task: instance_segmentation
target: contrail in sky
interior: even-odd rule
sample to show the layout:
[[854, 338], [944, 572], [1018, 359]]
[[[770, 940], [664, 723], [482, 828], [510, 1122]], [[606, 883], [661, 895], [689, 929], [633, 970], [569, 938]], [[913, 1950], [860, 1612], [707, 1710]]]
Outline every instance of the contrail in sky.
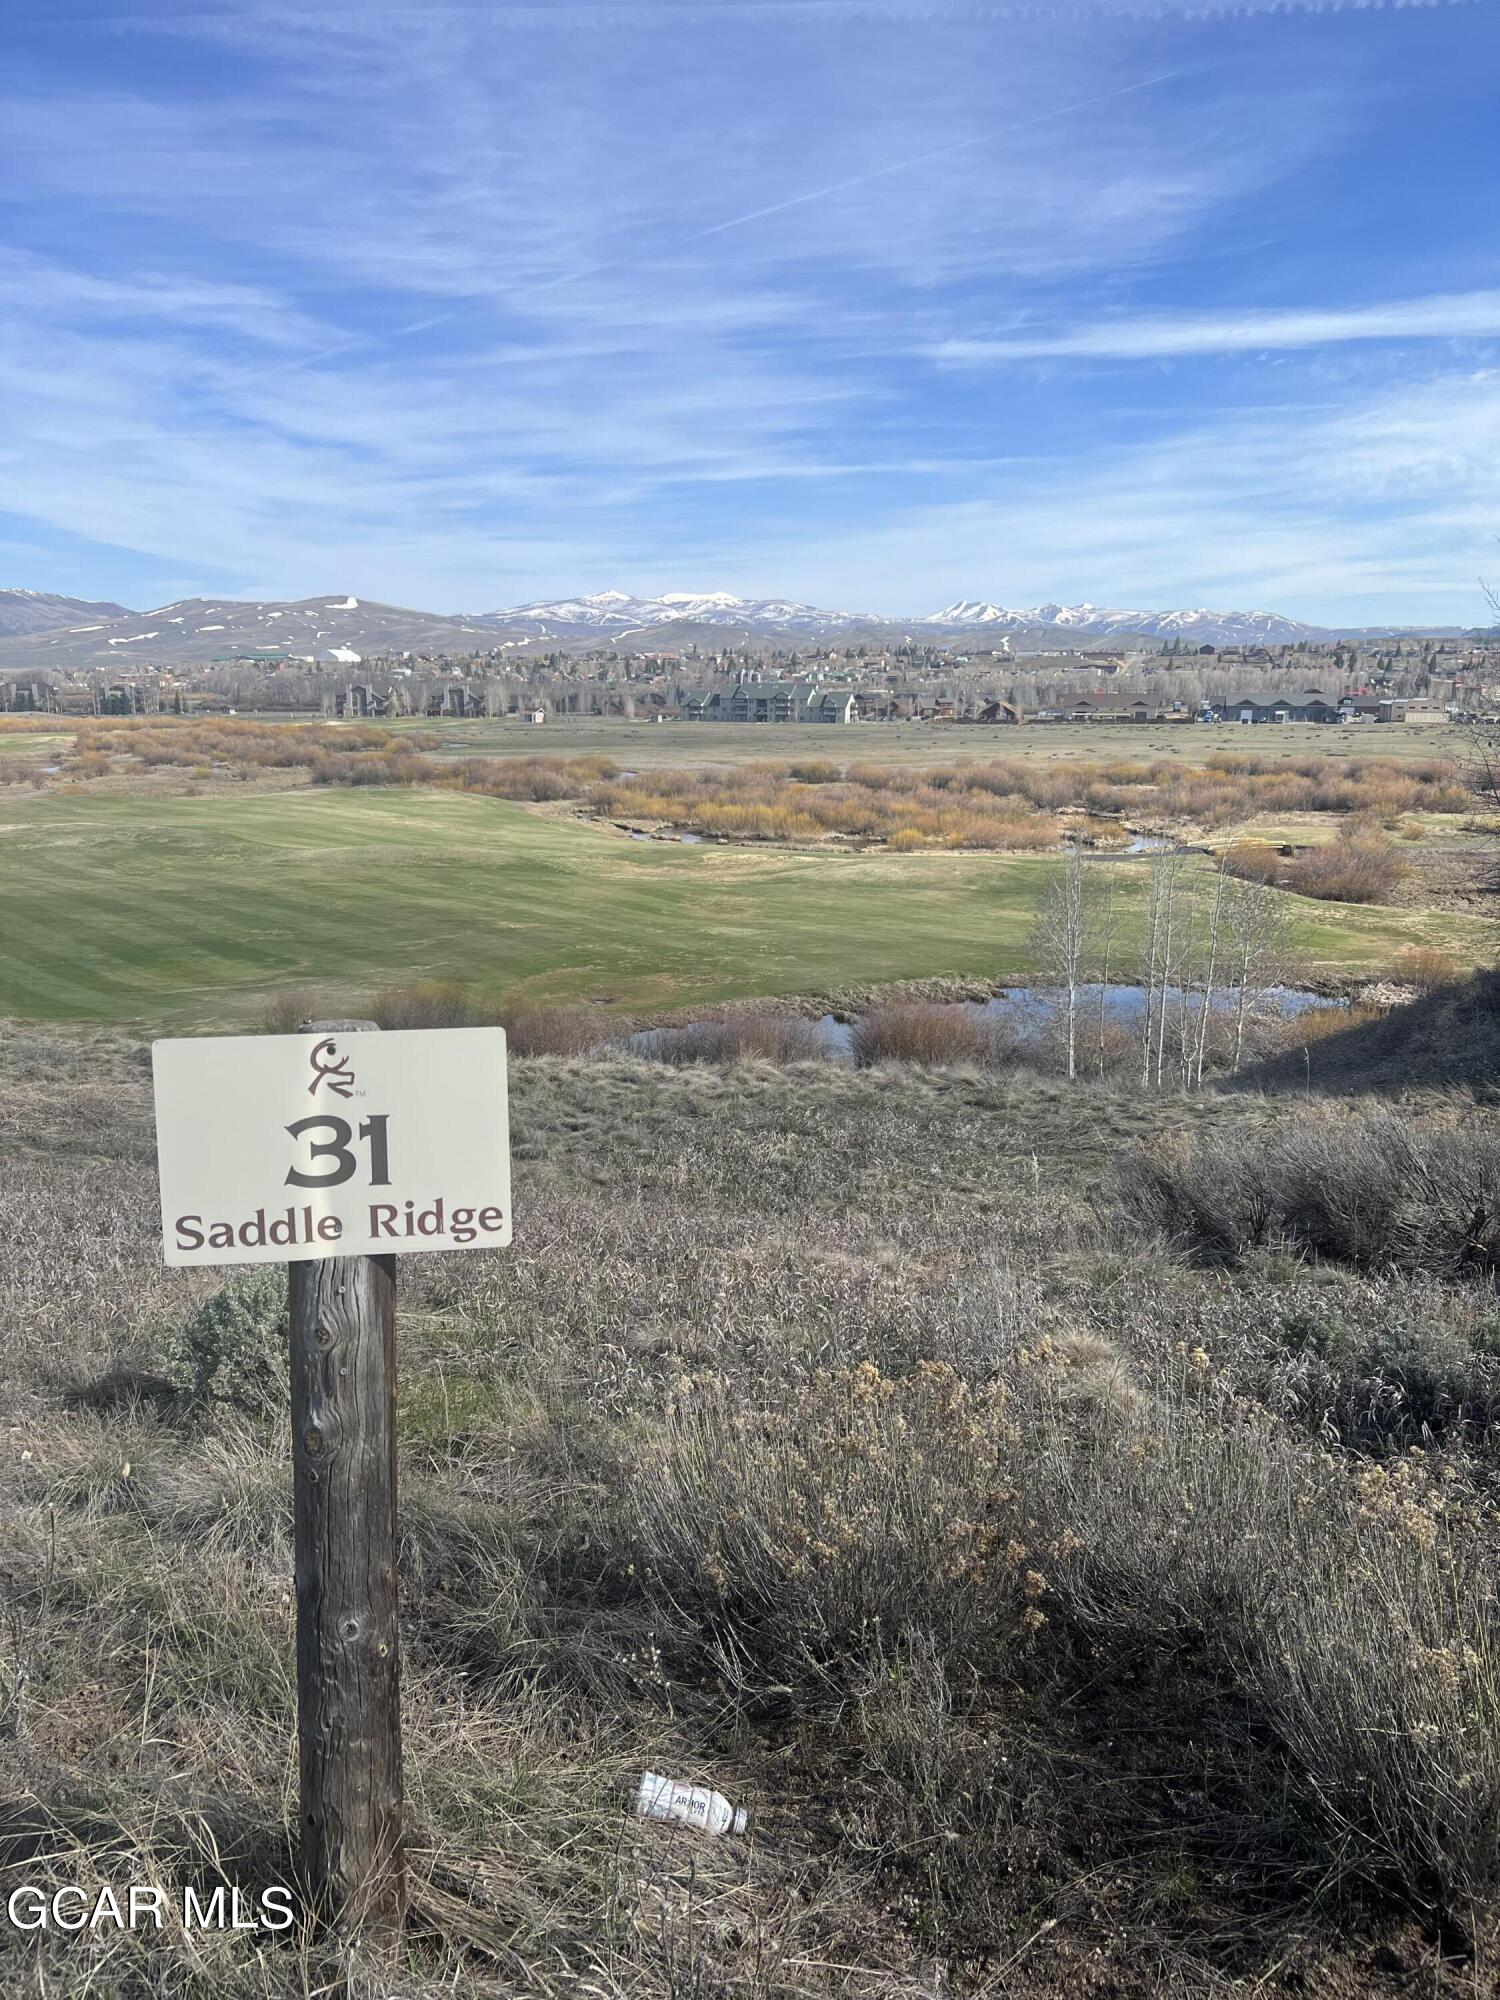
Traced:
[[[998, 133], [987, 131], [782, 200], [694, 231], [679, 240], [685, 244], [698, 243], [763, 220], [985, 144]], [[1184, 68], [1149, 77], [1088, 98], [1055, 107], [996, 129], [1000, 132], [1018, 132], [1171, 82], [1189, 72]], [[630, 265], [630, 258], [617, 258], [564, 273], [528, 287], [525, 296], [529, 297]], [[374, 336], [356, 336], [300, 361], [293, 360], [256, 374], [279, 374], [313, 366], [347, 351], [376, 342]], [[461, 308], [452, 308], [392, 330], [387, 339], [407, 337], [457, 316]], [[1194, 69], [1196, 75], [1225, 65], [1217, 64]]]
[[[994, 135], [988, 132], [946, 145], [825, 186], [711, 226], [693, 234], [686, 241], [698, 242], [728, 231], [922, 165], [978, 146]], [[1145, 79], [1087, 99], [1052, 109], [1001, 129], [1011, 133], [1172, 81], [1187, 72], [1180, 70]]]
[[[820, 187], [692, 232], [681, 240], [686, 243], [696, 243], [861, 186], [982, 145], [996, 135], [986, 132]], [[1181, 69], [1140, 80], [1091, 97], [1054, 108], [997, 129], [1006, 132], [1020, 131], [1175, 80], [1188, 72]], [[529, 288], [531, 295], [626, 266], [628, 259], [614, 259], [561, 275]], [[1220, 64], [1205, 66], [1209, 69], [1225, 66]]]

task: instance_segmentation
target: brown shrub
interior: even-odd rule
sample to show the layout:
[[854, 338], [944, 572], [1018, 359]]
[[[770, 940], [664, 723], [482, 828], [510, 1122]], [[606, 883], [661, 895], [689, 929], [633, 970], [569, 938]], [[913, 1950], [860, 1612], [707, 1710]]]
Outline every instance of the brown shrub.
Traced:
[[482, 1007], [458, 981], [430, 981], [401, 986], [387, 987], [376, 993], [369, 1004], [369, 1014], [382, 1028], [391, 1030], [443, 1028], [484, 1025], [488, 1017]]
[[738, 1013], [727, 1018], [658, 1031], [645, 1051], [651, 1058], [678, 1066], [764, 1062], [782, 1065], [794, 1062], [827, 1059], [830, 1051], [815, 1022], [802, 1016], [766, 1011]]
[[260, 1032], [271, 1035], [283, 1035], [295, 1032], [303, 1022], [318, 1017], [324, 1010], [315, 992], [307, 987], [284, 990], [267, 1002], [260, 1019]]
[[1254, 1039], [1257, 1050], [1270, 1054], [1311, 1047], [1351, 1030], [1369, 1026], [1388, 1017], [1390, 1009], [1371, 1002], [1354, 1002], [1347, 1006], [1307, 1007], [1296, 1013], [1262, 1020], [1256, 1024]]
[[1285, 864], [1283, 858], [1272, 844], [1261, 840], [1243, 840], [1231, 844], [1221, 855], [1218, 865], [1224, 873], [1263, 885], [1274, 886], [1280, 878]]
[[589, 1053], [601, 1047], [609, 1038], [609, 1030], [597, 1014], [585, 1007], [521, 1002], [501, 1006], [495, 1018], [506, 1031], [508, 1051], [515, 1056], [575, 1056]]
[[1360, 904], [1386, 900], [1410, 871], [1393, 844], [1376, 828], [1360, 821], [1345, 826], [1336, 840], [1296, 856], [1289, 870], [1290, 885], [1301, 895]]
[[862, 1068], [889, 1061], [933, 1066], [985, 1064], [995, 1058], [997, 1040], [992, 1023], [960, 1007], [927, 1004], [893, 1003], [871, 1008], [856, 1024], [853, 1039], [854, 1061]]
[[1406, 947], [1399, 955], [1392, 969], [1393, 977], [1402, 983], [1424, 992], [1457, 980], [1461, 975], [1457, 961], [1437, 947], [1418, 945]]
[[1173, 1239], [1212, 1258], [1231, 1259], [1260, 1243], [1279, 1239], [1362, 1268], [1420, 1270], [1448, 1276], [1500, 1270], [1500, 1137], [1481, 1121], [1458, 1125], [1417, 1122], [1409, 1115], [1385, 1110], [1291, 1125], [1274, 1133], [1234, 1131], [1191, 1137], [1129, 1155], [1120, 1166], [1121, 1190], [1134, 1212]]

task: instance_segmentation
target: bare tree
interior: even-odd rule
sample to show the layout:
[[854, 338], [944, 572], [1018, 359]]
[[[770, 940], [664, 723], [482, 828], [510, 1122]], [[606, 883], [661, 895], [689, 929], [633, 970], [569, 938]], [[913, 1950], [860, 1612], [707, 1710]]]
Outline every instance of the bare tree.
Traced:
[[1202, 1086], [1212, 1007], [1216, 989], [1215, 981], [1224, 922], [1226, 884], [1232, 879], [1221, 870], [1216, 874], [1214, 895], [1208, 915], [1206, 959], [1202, 976], [1196, 1043], [1189, 1062], [1190, 1079], [1198, 1088]]
[[1104, 864], [1106, 886], [1102, 906], [1097, 915], [1095, 926], [1098, 966], [1097, 1037], [1097, 1070], [1101, 1080], [1105, 1075], [1107, 1059], [1107, 1025], [1109, 1016], [1111, 968], [1117, 928], [1117, 906], [1118, 862], [1111, 861]]
[[1090, 908], [1092, 899], [1087, 886], [1085, 856], [1081, 843], [1072, 844], [1062, 869], [1049, 883], [1037, 911], [1033, 929], [1034, 961], [1060, 993], [1059, 1017], [1065, 1045], [1067, 1074], [1070, 1080], [1077, 1076], [1079, 990], [1086, 976], [1090, 937]]
[[[1184, 943], [1178, 908], [1178, 889], [1183, 857], [1180, 853], [1169, 850], [1160, 854], [1153, 866], [1153, 902], [1159, 902], [1159, 921], [1155, 927], [1159, 941], [1156, 962], [1159, 991], [1157, 1014], [1154, 1082], [1159, 1090], [1163, 1083], [1167, 1020], [1175, 988], [1180, 988], [1179, 972]], [[1178, 1005], [1182, 1005], [1182, 995], [1178, 990]]]
[[1146, 935], [1141, 982], [1144, 992], [1142, 1021], [1141, 1088], [1148, 1089], [1151, 1081], [1151, 1052], [1153, 1046], [1160, 946], [1162, 933], [1163, 879], [1159, 863], [1154, 860], [1150, 867], [1150, 886], [1146, 925]]
[[1237, 1072], [1243, 1063], [1246, 1027], [1254, 1011], [1254, 1003], [1286, 976], [1291, 959], [1290, 924], [1285, 896], [1275, 889], [1234, 878], [1220, 878], [1228, 881], [1221, 906], [1224, 937], [1223, 955], [1226, 973], [1234, 988], [1232, 1070]]

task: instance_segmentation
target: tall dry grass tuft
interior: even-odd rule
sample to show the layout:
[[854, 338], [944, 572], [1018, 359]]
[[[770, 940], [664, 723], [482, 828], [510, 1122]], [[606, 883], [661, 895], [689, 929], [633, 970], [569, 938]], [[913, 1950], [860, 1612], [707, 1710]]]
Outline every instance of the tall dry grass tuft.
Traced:
[[656, 1031], [645, 1052], [650, 1058], [677, 1066], [763, 1062], [779, 1065], [828, 1059], [830, 1049], [816, 1022], [797, 1015], [768, 1011], [742, 1011], [725, 1017]]
[[460, 981], [423, 981], [419, 983], [382, 988], [369, 1001], [370, 1016], [384, 1029], [395, 1030], [446, 1028], [482, 1025], [491, 1017]]
[[[1019, 1352], [1006, 1376], [977, 1388], [938, 1362], [892, 1377], [871, 1361], [818, 1376], [795, 1404], [753, 1409], [712, 1384], [682, 1397], [620, 1496], [616, 1561], [666, 1629], [715, 1662], [726, 1697], [754, 1712], [769, 1703], [826, 1724], [872, 1696], [916, 1709], [881, 1803], [901, 1826], [913, 1804], [909, 1758], [923, 1735], [945, 1779], [917, 1792], [930, 1818], [909, 1832], [925, 1841], [958, 1821], [969, 1849], [950, 1856], [964, 1889], [1004, 1871], [1007, 1841], [1039, 1771], [1024, 1745], [1040, 1743], [1063, 1839], [1090, 1821], [1101, 1845], [1149, 1822], [1151, 1790], [1165, 1777], [1196, 1792], [1188, 1843], [1215, 1865], [1245, 1865], [1247, 1839], [1266, 1867], [1393, 1890], [1460, 1922], [1500, 1875], [1500, 1710], [1494, 1701], [1496, 1588], [1479, 1538], [1433, 1480], [1371, 1476], [1290, 1448], [1265, 1413], [1215, 1399], [1208, 1356], [1186, 1358], [1176, 1390], [1155, 1405], [1105, 1396], [1085, 1422], [1065, 1389], [1069, 1373], [1096, 1362], [1045, 1342]], [[1084, 1699], [1102, 1736], [1129, 1725], [1137, 1734], [1107, 1799], [1065, 1720]], [[1017, 1750], [1014, 1766], [984, 1748], [998, 1739]]]
[[1187, 1249], [1231, 1260], [1275, 1240], [1365, 1269], [1396, 1269], [1453, 1275], [1500, 1272], [1500, 1137], [1486, 1122], [1426, 1123], [1385, 1109], [1302, 1119], [1271, 1136], [1233, 1131], [1160, 1145], [1130, 1155], [1120, 1166], [1121, 1195], [1135, 1214]]
[[897, 1062], [927, 1066], [980, 1065], [995, 1061], [1000, 1041], [993, 1024], [972, 1013], [950, 1006], [891, 1003], [870, 1008], [856, 1024], [853, 1039], [854, 1060], [861, 1067]]
[[1403, 948], [1392, 966], [1392, 978], [1423, 993], [1456, 982], [1461, 976], [1460, 967], [1451, 955], [1434, 946], [1414, 945]]
[[494, 1020], [506, 1030], [508, 1050], [513, 1056], [579, 1056], [602, 1050], [610, 1043], [610, 1029], [597, 1012], [586, 1007], [557, 1004], [516, 1002], [506, 1003], [495, 1011]]
[[315, 990], [306, 986], [280, 991], [266, 1003], [259, 1020], [260, 1033], [281, 1035], [294, 1033], [304, 1021], [316, 1019], [327, 1012]]
[[601, 1049], [610, 1038], [610, 1030], [594, 1009], [535, 1001], [494, 1002], [475, 994], [458, 981], [434, 981], [384, 989], [369, 1003], [371, 1014], [383, 1028], [421, 1029], [499, 1025], [506, 1030], [509, 1051], [515, 1056], [580, 1055]]

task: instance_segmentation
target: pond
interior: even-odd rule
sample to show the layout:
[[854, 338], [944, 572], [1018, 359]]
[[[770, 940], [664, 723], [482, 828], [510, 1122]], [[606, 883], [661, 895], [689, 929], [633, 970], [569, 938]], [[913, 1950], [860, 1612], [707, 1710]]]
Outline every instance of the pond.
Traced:
[[[1019, 1043], [1039, 1038], [1057, 1017], [1061, 1001], [1059, 989], [1036, 986], [1017, 986], [998, 993], [985, 1002], [946, 1003], [942, 1009], [1005, 1025]], [[1078, 1006], [1081, 1021], [1097, 1021], [1101, 994], [1106, 1018], [1123, 1026], [1140, 1021], [1146, 1006], [1146, 989], [1140, 985], [1111, 983], [1106, 989], [1095, 983], [1079, 987]], [[1290, 987], [1278, 986], [1256, 991], [1250, 1000], [1256, 1016], [1290, 1019], [1312, 1010], [1348, 1007], [1348, 1000]], [[835, 1059], [852, 1061], [857, 1016], [845, 1021], [826, 1013], [815, 1024], [825, 1052]], [[689, 1023], [684, 1026], [639, 1030], [626, 1038], [629, 1051], [653, 1058], [671, 1050], [674, 1037], [695, 1032], [703, 1023]], [[1176, 987], [1168, 989], [1169, 1008], [1173, 1016], [1184, 1004], [1195, 1014], [1201, 1006], [1201, 996]], [[1211, 1004], [1212, 1013], [1230, 1012], [1238, 1004], [1238, 988], [1216, 989]]]

